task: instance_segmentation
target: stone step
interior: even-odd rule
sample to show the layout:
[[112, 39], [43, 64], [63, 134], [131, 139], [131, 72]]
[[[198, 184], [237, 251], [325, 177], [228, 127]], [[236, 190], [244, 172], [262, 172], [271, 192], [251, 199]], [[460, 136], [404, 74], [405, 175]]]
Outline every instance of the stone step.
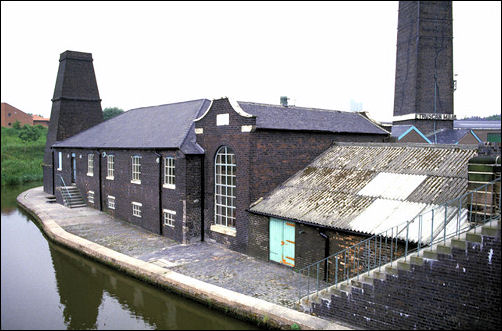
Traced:
[[373, 286], [374, 284], [374, 278], [371, 276], [365, 275], [361, 278], [363, 279], [362, 282]]
[[451, 248], [450, 246], [442, 245], [438, 245], [437, 247], [437, 251], [440, 255], [441, 254], [451, 255]]
[[411, 256], [410, 259], [410, 264], [411, 264], [415, 265], [420, 266], [424, 265], [424, 262], [423, 258], [416, 256]]
[[84, 204], [77, 204], [73, 205], [68, 206], [71, 208], [76, 208], [85, 207], [88, 205]]
[[397, 262], [397, 268], [398, 270], [411, 271], [411, 264], [407, 262]]
[[487, 226], [483, 226], [481, 230], [482, 235], [490, 236], [493, 237], [497, 236], [498, 230], [500, 230], [496, 227]]
[[424, 250], [423, 252], [423, 256], [424, 258], [438, 260], [438, 253], [436, 251], [430, 250]]
[[451, 242], [451, 247], [464, 250], [467, 248], [467, 241], [459, 239], [452, 239]]
[[386, 274], [394, 275], [398, 275], [398, 270], [394, 267], [387, 266], [385, 269]]
[[344, 292], [351, 293], [352, 289], [351, 285], [347, 284], [348, 283], [343, 283], [342, 285], [341, 283], [339, 290]]
[[466, 233], [466, 241], [469, 242], [474, 242], [481, 243], [482, 241], [482, 236], [479, 234], [470, 233]]
[[386, 273], [384, 272], [379, 271], [375, 271], [373, 274], [373, 276], [375, 279], [386, 280]]

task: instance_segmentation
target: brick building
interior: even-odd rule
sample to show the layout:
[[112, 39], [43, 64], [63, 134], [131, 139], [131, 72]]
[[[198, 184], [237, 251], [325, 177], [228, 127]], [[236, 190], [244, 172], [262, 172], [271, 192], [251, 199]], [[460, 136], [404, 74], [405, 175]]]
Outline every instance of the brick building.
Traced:
[[440, 129], [452, 129], [454, 120], [453, 97], [454, 88], [453, 71], [453, 56], [452, 1], [399, 1], [396, 65], [394, 112], [393, 125], [413, 125], [425, 135]]
[[21, 126], [26, 125], [34, 125], [32, 115], [26, 113], [14, 107], [7, 103], [1, 103], [1, 127], [12, 127], [17, 120]]
[[[214, 240], [238, 251], [247, 252], [249, 237], [249, 214], [245, 211], [250, 205], [307, 164], [336, 141], [370, 141], [383, 142], [390, 134], [361, 114], [328, 110], [232, 101], [227, 98], [212, 100], [203, 99], [130, 110], [105, 122], [89, 125], [88, 120], [96, 122], [99, 100], [95, 83], [91, 78], [91, 89], [82, 87], [78, 83], [83, 75], [94, 78], [90, 53], [64, 52], [61, 57], [48, 137], [53, 139], [47, 143], [44, 187], [46, 192], [54, 192], [59, 202], [63, 203], [62, 185], [77, 187], [89, 205], [157, 233], [184, 243], [199, 240]], [[79, 118], [78, 126], [74, 118]]]
[[[447, 145], [360, 143], [336, 143], [308, 165], [268, 194], [249, 209], [252, 214], [249, 251], [251, 255], [284, 264], [299, 269], [339, 252], [383, 231], [388, 230], [414, 218], [420, 214], [465, 193], [468, 182], [467, 162], [477, 154], [477, 146], [455, 146]], [[409, 234], [410, 238], [418, 236], [416, 227]], [[446, 211], [448, 219], [455, 216], [452, 209]], [[436, 222], [435, 226], [440, 227], [442, 223]], [[399, 239], [405, 239], [402, 233]], [[445, 214], [444, 208], [441, 215]]]

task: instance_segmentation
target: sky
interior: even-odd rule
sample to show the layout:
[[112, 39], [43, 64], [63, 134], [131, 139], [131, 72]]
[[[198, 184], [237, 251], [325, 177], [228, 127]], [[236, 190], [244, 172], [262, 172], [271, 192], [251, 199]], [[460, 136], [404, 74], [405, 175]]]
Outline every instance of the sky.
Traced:
[[[378, 121], [391, 121], [393, 114], [398, 2], [124, 2], [19, 2], [1, 1], [1, 100], [26, 112], [49, 117], [59, 61], [59, 55], [66, 50], [92, 53], [102, 108], [117, 107], [127, 110], [135, 108], [205, 98], [209, 99], [227, 97], [242, 101], [278, 104], [281, 96], [288, 96], [292, 105], [349, 111], [362, 109]], [[453, 33], [454, 71], [458, 89], [454, 93], [454, 111], [458, 118], [499, 114], [501, 109], [501, 2], [453, 1]]]

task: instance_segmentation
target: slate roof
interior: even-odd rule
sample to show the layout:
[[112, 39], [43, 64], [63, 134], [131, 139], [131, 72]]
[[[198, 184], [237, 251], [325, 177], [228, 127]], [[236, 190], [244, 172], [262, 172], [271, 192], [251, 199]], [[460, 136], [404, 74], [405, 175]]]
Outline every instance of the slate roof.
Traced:
[[121, 149], [158, 148], [179, 148], [186, 154], [202, 154], [203, 150], [195, 141], [194, 127], [193, 120], [205, 112], [210, 105], [210, 101], [206, 99], [197, 100], [140, 108], [129, 110], [120, 115], [103, 122], [61, 142], [55, 143], [53, 147], [94, 148], [117, 148]]
[[398, 138], [404, 133], [412, 127], [414, 126], [412, 125], [393, 125], [391, 131], [391, 136], [394, 137]]
[[379, 134], [386, 135], [389, 133], [372, 122], [364, 116], [356, 112], [345, 112], [341, 111], [302, 107], [265, 104], [239, 101], [238, 103], [243, 110], [252, 115], [256, 116], [256, 128], [261, 129], [299, 130], [318, 131], [324, 131], [336, 133], [348, 133]]
[[[444, 145], [364, 143], [337, 143], [304, 168], [248, 209], [254, 213], [325, 227], [369, 234], [375, 234], [412, 219], [422, 212], [434, 208], [439, 208], [439, 205], [465, 193], [467, 186], [467, 161], [478, 153], [475, 146], [448, 146]], [[410, 233], [410, 238], [416, 237], [417, 233]], [[448, 213], [453, 212], [454, 208], [449, 208]]]
[[[60, 142], [55, 143], [53, 147], [84, 148], [117, 148], [121, 149], [160, 148], [179, 148], [186, 154], [199, 154], [205, 152], [196, 142], [194, 131], [193, 121], [206, 112], [211, 103], [208, 99], [200, 99], [191, 101], [133, 109]], [[243, 111], [255, 117], [257, 129], [268, 129], [331, 132], [336, 133], [350, 133], [387, 135], [389, 133], [360, 113], [291, 106], [272, 105], [248, 102], [237, 102]]]
[[501, 121], [495, 120], [481, 120], [477, 121], [467, 120], [455, 120], [454, 123], [454, 128], [476, 129], [493, 130], [500, 130], [501, 128]]
[[[471, 132], [471, 130], [469, 129], [442, 129], [436, 133], [437, 144], [456, 144], [465, 136]], [[434, 135], [434, 133], [430, 133], [432, 134], [427, 135], [427, 137], [432, 143], [436, 142]]]

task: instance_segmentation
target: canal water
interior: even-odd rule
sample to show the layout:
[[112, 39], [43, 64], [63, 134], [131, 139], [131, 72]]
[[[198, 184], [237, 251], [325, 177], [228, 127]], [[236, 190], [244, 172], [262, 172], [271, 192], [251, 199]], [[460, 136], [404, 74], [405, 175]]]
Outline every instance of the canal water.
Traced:
[[239, 329], [258, 329], [255, 325], [249, 324], [208, 308], [195, 302], [159, 289], [117, 272], [105, 266], [92, 261], [48, 241], [30, 216], [17, 206], [16, 199], [18, 194], [32, 187], [41, 186], [42, 182], [23, 186], [2, 188], [1, 193], [1, 329], [205, 329], [210, 330]]

